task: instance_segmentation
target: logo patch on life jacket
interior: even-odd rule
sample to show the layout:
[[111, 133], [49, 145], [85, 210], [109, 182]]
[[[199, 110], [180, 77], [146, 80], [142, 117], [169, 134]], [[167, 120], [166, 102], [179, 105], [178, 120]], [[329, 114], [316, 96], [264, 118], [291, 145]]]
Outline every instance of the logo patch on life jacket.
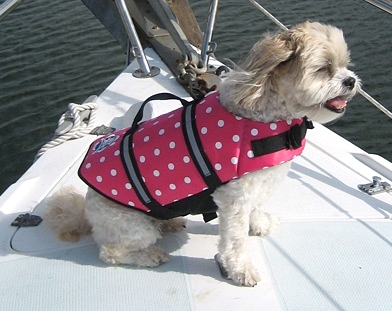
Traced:
[[121, 136], [114, 134], [112, 134], [103, 138], [99, 141], [93, 146], [93, 153], [97, 153], [101, 152], [108, 147], [112, 146], [120, 137]]

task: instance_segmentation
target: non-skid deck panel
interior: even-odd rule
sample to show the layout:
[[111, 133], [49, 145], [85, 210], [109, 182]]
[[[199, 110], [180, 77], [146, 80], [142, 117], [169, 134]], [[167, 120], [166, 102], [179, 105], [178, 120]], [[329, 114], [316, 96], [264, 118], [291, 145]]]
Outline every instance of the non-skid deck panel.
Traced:
[[170, 263], [151, 269], [139, 269], [126, 266], [107, 266], [98, 259], [98, 248], [94, 245], [80, 247], [32, 256], [2, 263], [0, 278], [0, 310], [139, 310], [192, 310], [193, 298], [189, 296], [183, 256], [179, 256], [179, 242], [175, 236], [167, 236], [162, 243], [162, 247], [168, 250], [173, 250]]
[[280, 294], [283, 310], [336, 310], [347, 311], [392, 310], [391, 292], [392, 288], [392, 224], [390, 220], [379, 221], [344, 220], [340, 221], [289, 222], [282, 223], [278, 231], [261, 242], [275, 282], [277, 290]]
[[370, 196], [362, 192], [358, 189], [358, 185], [371, 182], [372, 175], [367, 176], [363, 176], [361, 171], [357, 171], [350, 166], [330, 156], [310, 143], [305, 148], [302, 155], [294, 160], [291, 166], [291, 170], [285, 180], [267, 203], [267, 210], [283, 219], [338, 219], [363, 218], [384, 219], [392, 216], [392, 196], [386, 193]]
[[[219, 268], [214, 259], [217, 249], [219, 233], [217, 220], [205, 224], [202, 220], [202, 216], [189, 216], [186, 229], [175, 234], [164, 235], [163, 239], [158, 241], [158, 245], [170, 253], [170, 262], [152, 269], [136, 268], [125, 265], [114, 267], [106, 265], [99, 260], [97, 247], [89, 235], [76, 244], [61, 242], [43, 226], [31, 228], [21, 228], [12, 240], [12, 245], [21, 252], [17, 260], [0, 262], [0, 270], [20, 270], [20, 275], [26, 275], [27, 282], [17, 283], [18, 287], [10, 285], [38, 306], [28, 310], [42, 310], [42, 305], [47, 304], [46, 310], [58, 310], [55, 304], [56, 297], [51, 288], [57, 286], [56, 292], [70, 292], [60, 300], [62, 306], [71, 306], [70, 310], [123, 310], [116, 305], [126, 303], [130, 310], [207, 310], [212, 309], [218, 311], [257, 309], [269, 311], [280, 310], [279, 303], [259, 245], [259, 237], [250, 237], [247, 247], [247, 252], [262, 277], [262, 281], [253, 288], [235, 286], [231, 280], [225, 280], [221, 275]], [[89, 293], [84, 299], [93, 299], [92, 291], [99, 292], [106, 289], [101, 283], [107, 283], [109, 287], [125, 288], [119, 303], [119, 294], [110, 288], [104, 292], [105, 299], [116, 301], [112, 309], [99, 297], [100, 301], [87, 304], [80, 302], [75, 306], [73, 300], [82, 299], [77, 292], [69, 291], [69, 287], [82, 287], [74, 282], [84, 283], [86, 279], [91, 279], [91, 284], [83, 285]], [[26, 304], [13, 301], [14, 295], [0, 306], [6, 306], [8, 310], [25, 310]], [[0, 278], [0, 298], [8, 286], [1, 286], [11, 276], [11, 271]], [[29, 290], [34, 285], [40, 288], [33, 297]], [[166, 307], [167, 303], [166, 299], [177, 300]], [[160, 308], [159, 301], [163, 301], [164, 307]], [[49, 288], [49, 293], [46, 297], [45, 288]], [[146, 303], [145, 309], [139, 306]], [[167, 293], [173, 293], [169, 298]], [[126, 297], [128, 291], [130, 298]], [[150, 302], [149, 297], [154, 297]], [[8, 309], [9, 304], [13, 309]]]

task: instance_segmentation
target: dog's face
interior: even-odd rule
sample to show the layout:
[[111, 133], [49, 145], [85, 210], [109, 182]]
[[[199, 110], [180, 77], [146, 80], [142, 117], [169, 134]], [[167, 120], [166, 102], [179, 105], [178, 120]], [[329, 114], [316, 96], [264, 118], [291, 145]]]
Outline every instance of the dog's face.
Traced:
[[[236, 105], [246, 113], [246, 111], [253, 111], [253, 118], [266, 122], [285, 119], [300, 118], [306, 115], [310, 119], [322, 123], [331, 121], [339, 117], [344, 113], [347, 102], [354, 96], [360, 87], [360, 80], [352, 71], [347, 68], [350, 64], [349, 52], [341, 30], [335, 27], [318, 23], [306, 22], [293, 27], [288, 31], [268, 36], [254, 45], [246, 61], [244, 70], [228, 79], [232, 88], [230, 96], [234, 96]], [[234, 79], [238, 83], [235, 85], [230, 81]]]
[[358, 77], [347, 68], [350, 63], [349, 53], [341, 30], [332, 26], [315, 23], [305, 23], [293, 28], [286, 34], [282, 34], [282, 40], [286, 40], [286, 45], [293, 45], [293, 54], [288, 60], [278, 65], [275, 69], [274, 75], [276, 78], [275, 85], [282, 100], [293, 104], [293, 108], [297, 109], [313, 120], [322, 123], [328, 122], [335, 119], [344, 113], [347, 102], [355, 95], [360, 85]]

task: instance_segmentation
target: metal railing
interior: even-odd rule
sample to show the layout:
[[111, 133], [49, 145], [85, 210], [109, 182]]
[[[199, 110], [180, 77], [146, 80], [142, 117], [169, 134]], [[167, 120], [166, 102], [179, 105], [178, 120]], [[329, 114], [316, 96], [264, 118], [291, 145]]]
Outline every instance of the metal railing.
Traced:
[[211, 51], [212, 37], [213, 32], [217, 13], [219, 2], [219, 0], [212, 0], [210, 5], [207, 23], [206, 30], [204, 34], [203, 45], [202, 44], [201, 55], [201, 61], [204, 67], [207, 67], [208, 61], [208, 57]]
[[[152, 77], [159, 74], [159, 68], [155, 67], [150, 67], [148, 63], [131, 17], [124, 0], [115, 0], [116, 5], [120, 13], [121, 17], [132, 47], [131, 49], [141, 69], [134, 71], [134, 76], [139, 77]], [[216, 14], [218, 8], [219, 0], [212, 0], [210, 6], [206, 32], [205, 31], [201, 55], [201, 60], [203, 67], [207, 66], [209, 49], [211, 42], [212, 34], [214, 27]], [[24, 0], [5, 0], [0, 6], [0, 20], [2, 19], [15, 9]], [[370, 95], [361, 88], [359, 92], [363, 97], [375, 106], [392, 120], [392, 112], [390, 111]], [[289, 29], [263, 7], [256, 0], [249, 0], [251, 4], [252, 4], [284, 31]], [[381, 1], [366, 1], [373, 4]], [[388, 8], [392, 6], [391, 1], [388, 1]]]
[[364, 0], [367, 2], [389, 13], [390, 14], [392, 14], [392, 1], [388, 0]]
[[0, 20], [4, 18], [6, 16], [20, 4], [24, 0], [5, 0], [0, 6]]
[[159, 74], [160, 70], [159, 68], [152, 66], [151, 68], [149, 65], [146, 57], [141, 43], [126, 4], [124, 0], [115, 0], [116, 5], [120, 14], [122, 20], [129, 39], [131, 44], [131, 50], [139, 64], [140, 68], [133, 73], [134, 76], [138, 78], [146, 78], [155, 76]]

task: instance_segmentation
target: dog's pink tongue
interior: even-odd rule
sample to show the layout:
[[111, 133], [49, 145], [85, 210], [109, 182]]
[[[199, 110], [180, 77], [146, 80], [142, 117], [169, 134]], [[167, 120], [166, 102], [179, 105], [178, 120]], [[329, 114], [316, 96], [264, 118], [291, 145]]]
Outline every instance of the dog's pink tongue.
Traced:
[[330, 100], [326, 103], [327, 105], [336, 109], [342, 109], [347, 106], [347, 101], [343, 100], [338, 97]]

